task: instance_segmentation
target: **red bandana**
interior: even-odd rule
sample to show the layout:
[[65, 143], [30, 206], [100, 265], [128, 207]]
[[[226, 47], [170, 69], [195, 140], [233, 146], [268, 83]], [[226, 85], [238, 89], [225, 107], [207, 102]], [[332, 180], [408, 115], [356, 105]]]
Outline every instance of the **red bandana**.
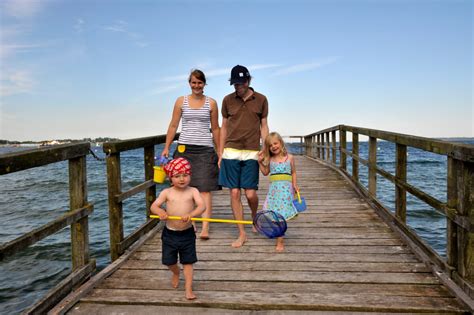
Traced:
[[191, 175], [191, 166], [189, 162], [185, 159], [181, 157], [174, 159], [165, 165], [164, 169], [169, 178], [181, 174], [183, 174]]

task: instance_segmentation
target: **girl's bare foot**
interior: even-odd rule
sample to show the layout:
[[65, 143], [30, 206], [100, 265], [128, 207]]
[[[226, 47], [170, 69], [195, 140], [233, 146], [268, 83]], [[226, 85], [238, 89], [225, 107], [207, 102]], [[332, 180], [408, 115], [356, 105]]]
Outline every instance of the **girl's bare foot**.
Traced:
[[194, 295], [193, 291], [186, 291], [185, 295], [186, 299], [191, 300], [193, 300], [197, 298], [195, 294]]
[[283, 238], [279, 237], [280, 238], [277, 238], [276, 250], [277, 252], [281, 252], [284, 251], [284, 243]]

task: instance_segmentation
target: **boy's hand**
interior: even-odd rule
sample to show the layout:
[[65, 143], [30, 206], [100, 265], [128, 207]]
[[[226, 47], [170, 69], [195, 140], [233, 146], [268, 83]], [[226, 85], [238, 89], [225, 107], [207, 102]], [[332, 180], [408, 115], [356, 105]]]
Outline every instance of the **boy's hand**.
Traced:
[[162, 220], [167, 220], [168, 216], [168, 215], [165, 211], [164, 213], [159, 215], [161, 221]]

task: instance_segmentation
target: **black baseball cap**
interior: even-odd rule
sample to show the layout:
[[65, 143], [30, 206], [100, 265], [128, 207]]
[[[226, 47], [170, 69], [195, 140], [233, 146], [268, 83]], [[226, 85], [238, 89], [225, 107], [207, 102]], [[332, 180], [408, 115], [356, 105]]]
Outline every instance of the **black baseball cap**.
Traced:
[[230, 85], [237, 84], [242, 84], [244, 83], [251, 78], [250, 74], [247, 68], [243, 66], [239, 65], [237, 65], [232, 68], [231, 72]]

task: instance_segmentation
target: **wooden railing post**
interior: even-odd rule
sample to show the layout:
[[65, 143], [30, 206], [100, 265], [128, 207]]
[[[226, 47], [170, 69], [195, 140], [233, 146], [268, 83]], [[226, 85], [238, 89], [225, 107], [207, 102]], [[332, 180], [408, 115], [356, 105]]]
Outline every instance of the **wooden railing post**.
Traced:
[[[70, 209], [73, 210], [83, 207], [87, 204], [87, 185], [86, 162], [86, 156], [80, 156], [82, 157], [74, 158], [69, 160], [69, 183], [70, 205]], [[86, 216], [75, 223], [71, 224], [71, 230], [72, 270], [76, 270], [84, 266], [89, 263], [90, 256], [89, 253], [89, 236], [88, 217]]]
[[[457, 180], [460, 162], [451, 157], [448, 156], [447, 169], [447, 206], [450, 208], [456, 209], [457, 206], [458, 184]], [[452, 221], [447, 218], [447, 263], [455, 268], [457, 267], [458, 260], [457, 241], [457, 225]]]
[[344, 130], [340, 130], [340, 166], [345, 172], [347, 169], [347, 156], [345, 152], [343, 151], [347, 149], [346, 131]]
[[326, 137], [326, 160], [329, 161], [330, 159], [330, 133], [328, 132], [325, 133]]
[[316, 147], [316, 156], [317, 158], [321, 158], [321, 147], [320, 149], [321, 142], [321, 138], [320, 134], [317, 134], [316, 137], [317, 141], [316, 142], [317, 146]]
[[325, 158], [325, 135], [326, 134], [322, 133], [320, 135], [321, 138], [319, 139], [321, 140], [320, 145], [321, 145], [320, 148], [321, 149], [320, 154], [321, 154], [320, 158], [324, 160]]
[[108, 191], [109, 213], [110, 246], [111, 261], [115, 261], [120, 255], [118, 246], [123, 241], [123, 216], [122, 201], [117, 202], [115, 196], [121, 194], [121, 176], [120, 153], [112, 153], [107, 158], [107, 173]]
[[334, 130], [331, 132], [332, 136], [332, 160], [333, 164], [336, 164], [336, 131]]
[[[407, 149], [406, 145], [402, 145], [397, 143], [396, 146], [396, 179], [402, 182], [406, 183], [407, 177]], [[402, 188], [395, 184], [395, 214], [402, 222], [406, 223], [406, 189]]]
[[[471, 227], [474, 221], [474, 185], [474, 162], [454, 160], [450, 157], [448, 159], [448, 205], [456, 205], [457, 213], [459, 217], [463, 218], [465, 222], [469, 222]], [[449, 247], [448, 256], [448, 262], [453, 265], [462, 279], [469, 281], [472, 285], [474, 282], [474, 233], [465, 229], [459, 225], [455, 227], [448, 223], [448, 234], [447, 238]]]
[[[155, 162], [154, 161], [155, 151], [154, 146], [148, 146], [144, 148], [144, 155], [145, 181], [152, 180], [154, 173], [154, 166]], [[156, 184], [146, 189], [146, 219], [150, 221], [150, 208], [156, 197]]]
[[313, 150], [308, 148], [310, 148], [309, 140], [308, 138], [310, 137], [305, 137], [304, 140], [304, 154], [309, 155], [307, 156], [311, 156], [311, 153], [309, 153]]
[[369, 160], [368, 179], [368, 183], [369, 193], [374, 197], [376, 197], [377, 185], [377, 174], [376, 170], [377, 156], [377, 138], [373, 137], [369, 137]]
[[359, 155], [359, 141], [358, 134], [353, 132], [352, 135], [352, 156], [353, 154], [352, 161], [352, 176], [354, 180], [354, 181], [358, 182], [359, 180], [359, 163], [357, 159]]

